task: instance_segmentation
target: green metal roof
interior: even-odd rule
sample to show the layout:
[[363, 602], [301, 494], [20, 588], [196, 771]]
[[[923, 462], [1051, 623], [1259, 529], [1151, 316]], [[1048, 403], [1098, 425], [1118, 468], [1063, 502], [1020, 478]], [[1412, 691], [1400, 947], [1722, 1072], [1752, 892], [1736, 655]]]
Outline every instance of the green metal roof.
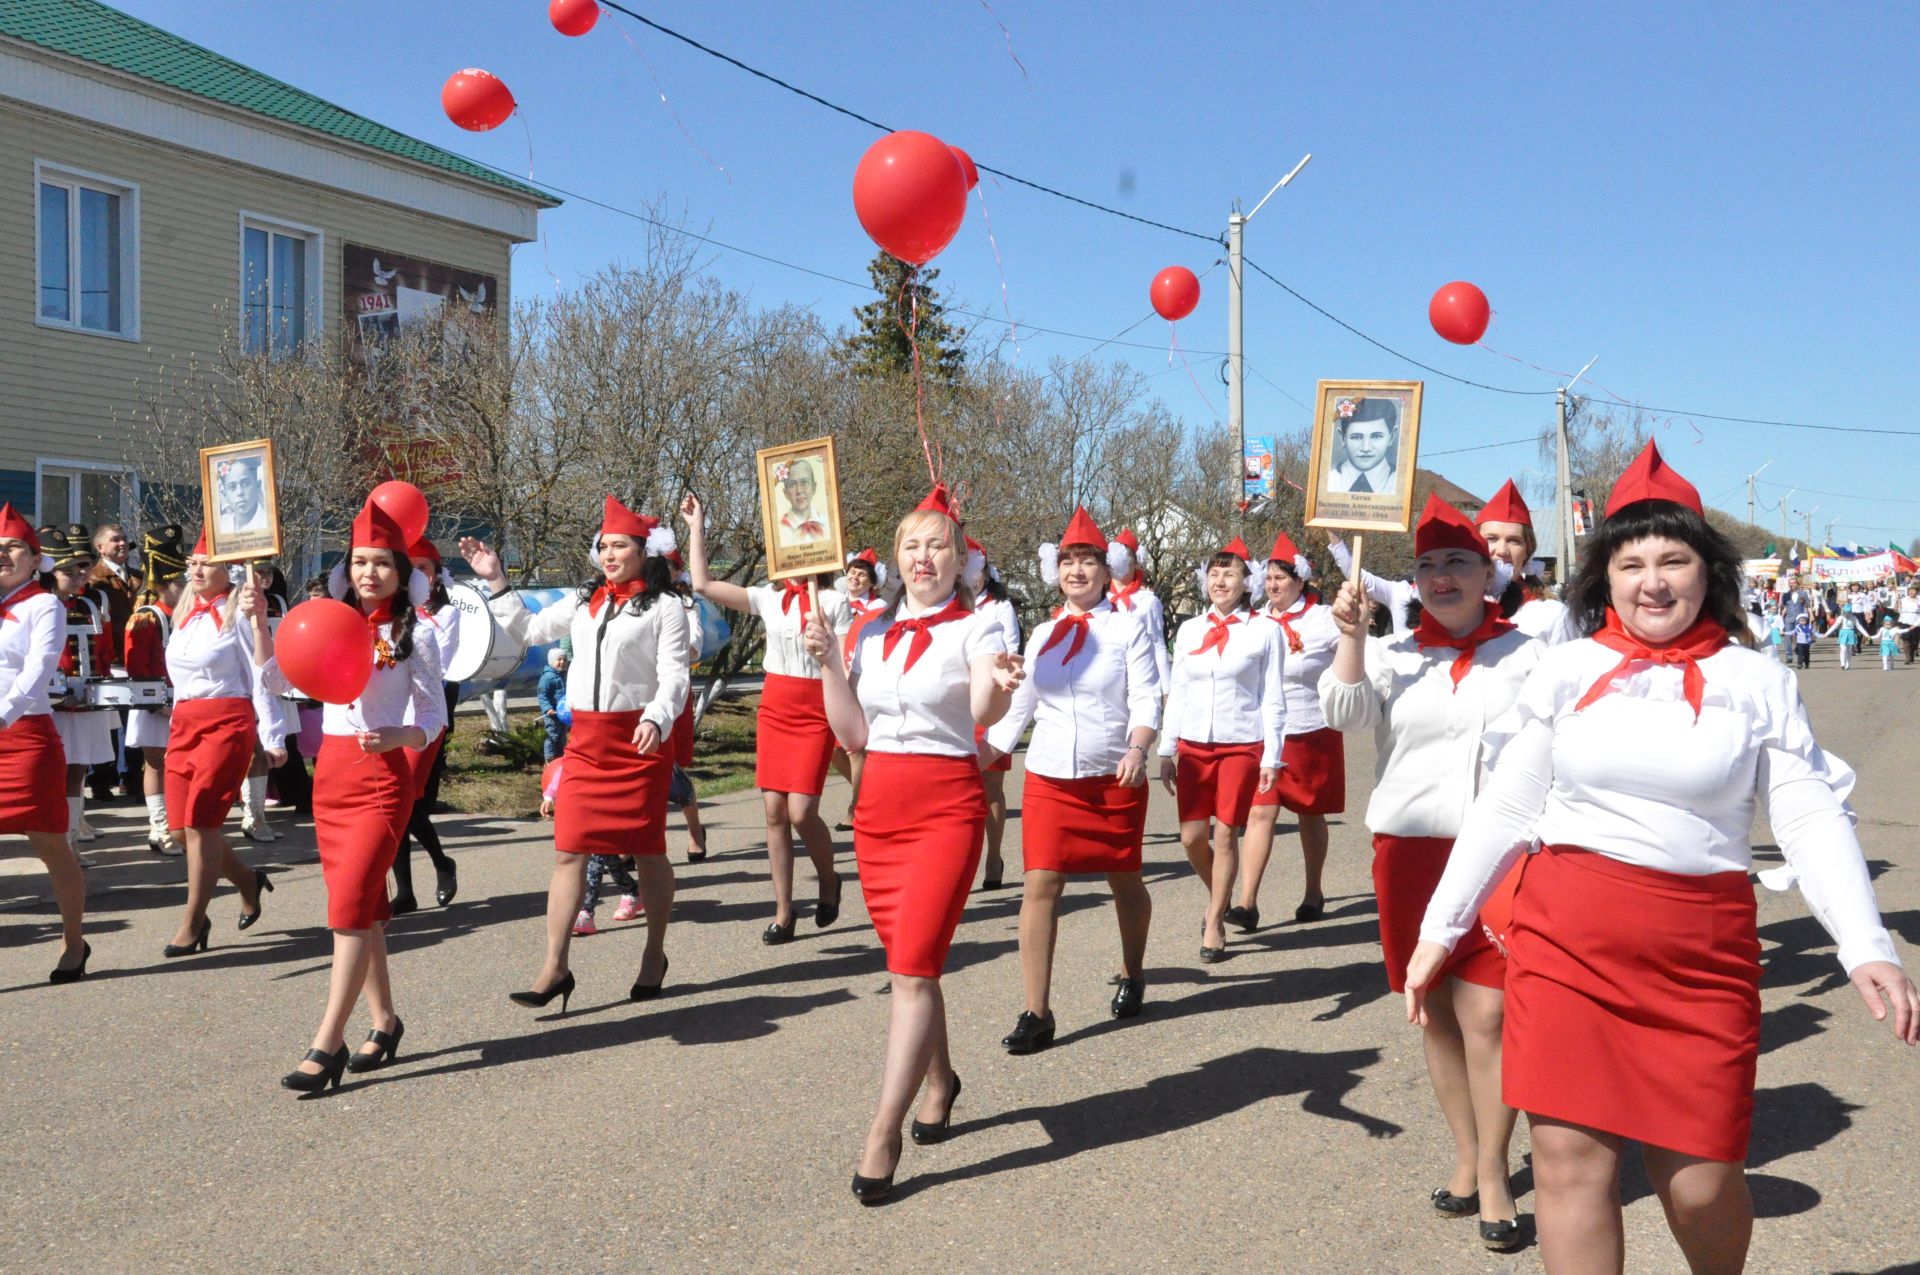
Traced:
[[62, 54], [290, 125], [363, 146], [497, 187], [551, 208], [559, 202], [543, 192], [435, 146], [403, 134], [93, 0], [0, 0], [0, 34]]

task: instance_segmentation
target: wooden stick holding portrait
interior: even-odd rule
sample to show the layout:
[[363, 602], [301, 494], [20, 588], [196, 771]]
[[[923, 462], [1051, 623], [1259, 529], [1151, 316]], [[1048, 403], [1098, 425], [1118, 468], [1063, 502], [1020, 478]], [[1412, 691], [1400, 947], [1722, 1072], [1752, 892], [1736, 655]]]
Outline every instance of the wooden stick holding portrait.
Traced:
[[203, 523], [211, 562], [225, 562], [274, 558], [281, 553], [281, 531], [278, 518], [277, 487], [273, 443], [268, 438], [201, 449], [199, 453], [203, 504]]
[[769, 567], [768, 578], [775, 581], [843, 569], [845, 557], [845, 539], [834, 439], [825, 437], [758, 450], [756, 454], [764, 540]]
[[1407, 532], [1411, 526], [1423, 386], [1421, 381], [1321, 381], [1318, 388], [1306, 502], [1306, 526], [1353, 532], [1350, 579], [1360, 579], [1365, 531]]

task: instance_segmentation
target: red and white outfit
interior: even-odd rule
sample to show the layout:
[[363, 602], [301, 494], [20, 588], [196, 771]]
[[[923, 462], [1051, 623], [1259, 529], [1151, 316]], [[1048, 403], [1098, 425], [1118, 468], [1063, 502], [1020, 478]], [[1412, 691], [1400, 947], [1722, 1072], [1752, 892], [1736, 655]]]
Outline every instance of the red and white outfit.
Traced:
[[[167, 680], [166, 653], [174, 622], [172, 608], [157, 600], [135, 609], [129, 619], [125, 635], [124, 666], [130, 679]], [[169, 741], [169, 707], [132, 709], [128, 715], [126, 747], [165, 749]]]
[[[69, 830], [69, 810], [65, 796], [67, 759], [53, 721], [49, 689], [64, 647], [65, 607], [58, 598], [31, 579], [0, 600], [0, 834], [49, 833], [65, 835]], [[38, 541], [30, 527], [8, 505], [0, 507], [0, 536], [23, 541], [38, 551]]]
[[[1847, 802], [1853, 772], [1817, 745], [1793, 675], [1762, 653], [1727, 643], [1725, 632], [1707, 618], [1664, 648], [1643, 647], [1612, 617], [1599, 634], [1551, 650], [1486, 740], [1498, 764], [1460, 832], [1455, 854], [1427, 909], [1420, 937], [1450, 947], [1472, 931], [1474, 914], [1515, 862], [1503, 1052], [1503, 1100], [1518, 1109], [1717, 1161], [1746, 1158], [1761, 1028], [1750, 834], [1759, 795], [1787, 868], [1763, 875], [1779, 889], [1796, 880], [1812, 912], [1838, 945], [1838, 960], [1849, 973], [1867, 961], [1899, 962], [1880, 915]], [[1636, 499], [1669, 499], [1699, 511], [1698, 493], [1662, 467], [1652, 445], [1620, 481]], [[1622, 506], [1619, 484], [1608, 516]]]
[[[1492, 757], [1481, 741], [1489, 725], [1509, 709], [1546, 648], [1498, 617], [1498, 605], [1487, 601], [1481, 626], [1465, 639], [1455, 639], [1428, 613], [1409, 634], [1389, 640], [1367, 639], [1364, 681], [1350, 685], [1329, 674], [1320, 679], [1321, 706], [1328, 725], [1342, 731], [1373, 730], [1377, 750], [1376, 779], [1365, 816], [1374, 841], [1373, 874], [1388, 984], [1395, 993], [1404, 990], [1406, 969], [1418, 939], [1420, 919], [1444, 870], [1469, 805], [1485, 781]], [[1417, 553], [1461, 546], [1488, 557], [1485, 542], [1461, 513], [1431, 496], [1416, 533]], [[1444, 973], [1485, 987], [1500, 988], [1505, 980], [1501, 955], [1477, 928], [1455, 951]]]
[[[756, 721], [756, 786], [765, 791], [817, 795], [822, 793], [835, 742], [825, 715], [820, 668], [805, 649], [804, 630], [812, 604], [805, 579], [745, 588], [750, 611], [761, 619], [766, 630], [763, 691]], [[819, 591], [818, 601], [826, 624], [837, 635], [845, 636], [852, 618], [845, 596], [829, 588]]]
[[[1511, 618], [1518, 629], [1551, 645], [1579, 638], [1569, 610], [1562, 602], [1523, 582], [1527, 598]], [[1476, 526], [1483, 527], [1491, 521], [1533, 527], [1530, 510], [1514, 482], [1510, 478], [1475, 517]], [[1528, 574], [1533, 574], [1539, 564], [1529, 564]]]
[[[457, 652], [459, 641], [459, 610], [449, 603], [433, 613], [422, 607], [416, 609], [415, 644], [426, 643], [434, 646], [436, 663], [443, 676]], [[423, 750], [406, 750], [413, 777], [414, 801], [425, 799], [429, 778], [451, 725], [445, 707], [446, 687], [442, 688], [442, 731], [436, 735], [432, 734]], [[404, 724], [411, 725], [421, 724], [410, 717]]]
[[[666, 594], [636, 615], [630, 603], [644, 590], [640, 579], [616, 586], [604, 582], [588, 594], [565, 597], [535, 614], [514, 591], [494, 596], [489, 604], [496, 619], [516, 641], [534, 646], [572, 635], [573, 656], [567, 672], [567, 695], [573, 714], [555, 812], [555, 849], [574, 854], [665, 855], [668, 793], [674, 764], [668, 740], [691, 686], [686, 612], [677, 595]], [[644, 543], [657, 537], [659, 521], [633, 513], [609, 495], [601, 534], [629, 535]], [[662, 744], [650, 754], [640, 755], [632, 741], [642, 721], [654, 724]]]
[[168, 728], [165, 774], [165, 807], [172, 830], [219, 828], [239, 798], [257, 747], [283, 747], [271, 680], [255, 665], [252, 627], [233, 611], [232, 587], [213, 599], [194, 597], [178, 617], [166, 645], [166, 670], [175, 692]]
[[683, 596], [679, 598], [684, 611], [688, 629], [687, 635], [686, 660], [689, 670], [689, 687], [686, 699], [674, 722], [670, 742], [673, 764], [684, 769], [693, 764], [695, 745], [695, 717], [692, 704], [691, 668], [697, 663], [704, 643], [703, 627], [696, 598]]
[[[981, 596], [976, 599], [974, 610], [981, 622], [998, 630], [1005, 649], [1011, 652], [1021, 650], [1017, 612], [1009, 600]], [[986, 769], [995, 772], [1006, 773], [1011, 771], [1011, 755], [1002, 755]], [[976, 747], [985, 741], [986, 728], [976, 727], [975, 732]], [[974, 542], [968, 540], [969, 549], [975, 549]]]
[[1254, 806], [1278, 805], [1296, 814], [1326, 815], [1344, 812], [1345, 805], [1345, 742], [1342, 733], [1327, 724], [1320, 702], [1319, 682], [1331, 663], [1340, 635], [1329, 608], [1304, 595], [1283, 613], [1269, 607], [1256, 618], [1277, 626], [1284, 651], [1283, 682], [1286, 707], [1281, 771], [1272, 790], [1254, 797]]
[[939, 978], [980, 857], [987, 810], [978, 761], [971, 704], [972, 663], [979, 657], [1007, 651], [1002, 630], [965, 608], [955, 596], [921, 613], [904, 597], [894, 613], [867, 624], [855, 646], [851, 675], [868, 727], [866, 762], [854, 818], [856, 860], [864, 899], [893, 974]]
[[1109, 598], [1117, 611], [1134, 616], [1146, 631], [1154, 658], [1160, 694], [1164, 696], [1170, 683], [1171, 664], [1167, 641], [1164, 606], [1156, 593], [1145, 587], [1144, 574], [1137, 565], [1139, 546], [1135, 535], [1129, 529], [1120, 531], [1114, 538], [1114, 543], [1124, 548], [1134, 565], [1127, 580], [1121, 582], [1118, 577], [1109, 589]]

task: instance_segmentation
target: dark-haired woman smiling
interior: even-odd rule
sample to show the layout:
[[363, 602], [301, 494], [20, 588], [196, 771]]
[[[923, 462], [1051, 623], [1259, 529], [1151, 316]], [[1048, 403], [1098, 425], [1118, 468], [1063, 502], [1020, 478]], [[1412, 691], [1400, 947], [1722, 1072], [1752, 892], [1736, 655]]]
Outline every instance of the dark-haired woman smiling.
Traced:
[[1529, 1113], [1543, 1263], [1555, 1275], [1622, 1271], [1625, 1260], [1618, 1173], [1625, 1142], [1637, 1140], [1675, 1238], [1695, 1273], [1743, 1269], [1753, 1213], [1744, 1176], [1759, 1047], [1759, 947], [1749, 872], [1756, 796], [1766, 794], [1771, 829], [1813, 912], [1836, 941], [1840, 961], [1872, 1011], [1908, 1045], [1920, 1040], [1920, 994], [1898, 963], [1844, 802], [1852, 772], [1818, 747], [1791, 674], [1732, 638], [1744, 632], [1736, 550], [1706, 522], [1697, 490], [1667, 467], [1651, 443], [1615, 486], [1604, 523], [1585, 550], [1569, 604], [1586, 639], [1554, 648], [1487, 739], [1498, 752], [1491, 783], [1473, 806], [1428, 908], [1406, 978], [1409, 1017], [1424, 1019], [1435, 978], [1493, 890], [1537, 836], [1543, 847], [1520, 866], [1505, 941], [1508, 964], [1503, 1082], [1507, 1103]]

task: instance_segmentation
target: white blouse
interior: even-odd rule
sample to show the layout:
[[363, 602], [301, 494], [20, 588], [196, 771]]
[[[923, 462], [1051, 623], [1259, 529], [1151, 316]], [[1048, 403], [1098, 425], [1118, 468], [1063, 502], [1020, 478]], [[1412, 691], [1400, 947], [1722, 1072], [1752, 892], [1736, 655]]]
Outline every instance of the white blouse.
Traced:
[[[459, 645], [458, 609], [450, 604], [436, 612], [428, 612], [423, 608], [417, 609], [414, 636], [415, 643], [431, 645], [435, 648], [438, 664], [443, 676]], [[404, 724], [419, 724], [409, 712]], [[450, 727], [450, 721], [443, 721], [443, 726]], [[444, 694], [441, 702], [444, 710]], [[433, 736], [429, 733], [429, 743]]]
[[1343, 731], [1374, 730], [1377, 754], [1375, 783], [1365, 820], [1372, 833], [1408, 837], [1455, 838], [1492, 761], [1481, 739], [1490, 724], [1511, 707], [1524, 681], [1538, 664], [1545, 647], [1516, 629], [1481, 643], [1457, 688], [1451, 678], [1451, 666], [1460, 653], [1451, 647], [1421, 648], [1412, 634], [1391, 640], [1367, 639], [1364, 681], [1350, 685], [1329, 674], [1320, 681], [1321, 704], [1328, 725]]
[[535, 614], [513, 590], [490, 597], [489, 608], [508, 634], [525, 645], [547, 644], [570, 634], [574, 651], [566, 674], [568, 701], [574, 712], [640, 712], [665, 739], [686, 700], [691, 685], [686, 612], [677, 595], [662, 596], [637, 617], [626, 606], [608, 599], [595, 617], [577, 589]]
[[1175, 637], [1164, 712], [1164, 727], [1159, 750], [1161, 757], [1174, 756], [1179, 740], [1204, 744], [1262, 744], [1261, 767], [1278, 769], [1286, 723], [1284, 636], [1276, 624], [1257, 620], [1246, 609], [1229, 616], [1226, 647], [1195, 654], [1210, 630], [1209, 618], [1218, 612], [1213, 608], [1182, 623]]
[[1157, 675], [1146, 630], [1136, 617], [1116, 610], [1105, 600], [1090, 611], [1083, 645], [1071, 660], [1065, 658], [1075, 639], [1071, 632], [1043, 655], [1041, 650], [1064, 617], [1059, 615], [1039, 625], [1025, 647], [1026, 677], [1014, 693], [1008, 714], [987, 731], [987, 742], [1000, 752], [1010, 754], [1030, 720], [1035, 730], [1026, 755], [1026, 770], [1058, 780], [1113, 775], [1136, 728], [1157, 729], [1160, 717]]
[[[65, 639], [65, 612], [63, 604], [49, 592], [14, 602], [4, 619], [0, 619], [0, 727], [11, 726], [24, 716], [50, 714], [52, 710], [48, 686], [58, 666]], [[7, 595], [9, 601], [33, 583], [29, 581]]]
[[[868, 721], [868, 752], [977, 757], [971, 701], [972, 662], [978, 657], [1008, 651], [1001, 628], [976, 612], [927, 629], [932, 641], [910, 670], [904, 670], [914, 635], [902, 633], [889, 656], [884, 653], [884, 641], [892, 619], [882, 614], [866, 625], [855, 645], [850, 675], [856, 680], [855, 693]], [[911, 612], [909, 600], [902, 598], [897, 618], [910, 618], [939, 611], [948, 604], [944, 601], [925, 612]]]
[[1021, 650], [1019, 626], [1016, 610], [1008, 600], [980, 597], [975, 602], [975, 610], [985, 623], [991, 624], [999, 629], [1006, 650], [1010, 652]]
[[195, 699], [236, 698], [251, 700], [255, 712], [258, 736], [264, 748], [284, 749], [287, 723], [276, 696], [292, 687], [283, 682], [275, 688], [255, 664], [252, 624], [238, 614], [233, 590], [213, 602], [213, 610], [192, 614], [197, 599], [184, 597], [175, 612], [176, 620], [164, 651], [175, 704]]
[[[820, 667], [805, 650], [803, 611], [798, 598], [783, 609], [784, 589], [775, 583], [749, 587], [745, 590], [753, 614], [762, 620], [766, 634], [763, 668], [766, 673], [799, 678], [818, 679], [821, 675]], [[836, 636], [844, 637], [851, 623], [851, 612], [844, 594], [832, 589], [820, 589], [818, 593], [818, 603], [825, 621]]]
[[1577, 640], [1580, 636], [1575, 627], [1572, 612], [1562, 601], [1550, 598], [1539, 598], [1524, 602], [1510, 619], [1519, 630], [1551, 646]]
[[1319, 681], [1331, 664], [1341, 635], [1328, 607], [1321, 604], [1310, 604], [1303, 596], [1285, 614], [1301, 646], [1296, 652], [1290, 644], [1285, 629], [1280, 627], [1275, 613], [1270, 609], [1260, 613], [1260, 618], [1271, 621], [1278, 630], [1284, 657], [1284, 691], [1286, 703], [1285, 734], [1289, 736], [1309, 733], [1325, 728], [1327, 724], [1320, 704]]
[[1124, 596], [1118, 587], [1110, 589], [1110, 598], [1121, 613], [1135, 616], [1146, 632], [1154, 659], [1159, 693], [1164, 696], [1170, 684], [1170, 657], [1167, 643], [1164, 606], [1157, 594], [1143, 585], [1130, 595]]
[[1771, 829], [1787, 861], [1786, 885], [1795, 878], [1813, 913], [1839, 946], [1839, 960], [1849, 972], [1868, 960], [1899, 961], [1883, 924], [1846, 800], [1855, 779], [1847, 764], [1819, 748], [1792, 673], [1764, 654], [1732, 645], [1698, 662], [1707, 682], [1698, 721], [1683, 694], [1683, 668], [1642, 663], [1614, 680], [1612, 691], [1577, 712], [1575, 704], [1622, 659], [1620, 654], [1590, 639], [1553, 649], [1527, 681], [1512, 709], [1490, 729], [1486, 746], [1496, 754], [1492, 780], [1471, 810], [1425, 917], [1421, 937], [1452, 947], [1503, 874], [1533, 842], [1577, 846], [1641, 867], [1690, 876], [1752, 869], [1751, 831], [1758, 794], [1765, 794]]

